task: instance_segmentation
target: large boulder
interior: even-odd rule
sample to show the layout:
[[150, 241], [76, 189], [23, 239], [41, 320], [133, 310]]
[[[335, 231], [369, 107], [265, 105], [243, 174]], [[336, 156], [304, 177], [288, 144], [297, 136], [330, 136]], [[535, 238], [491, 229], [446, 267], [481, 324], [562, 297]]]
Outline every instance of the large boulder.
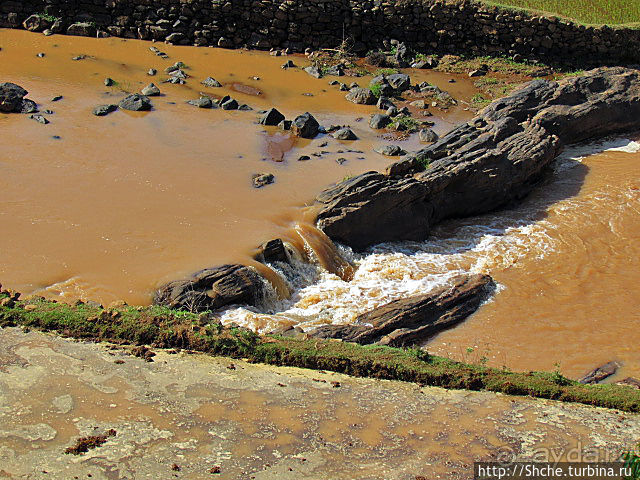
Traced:
[[460, 323], [477, 310], [493, 289], [494, 285], [493, 281], [489, 275], [474, 274], [455, 277], [450, 285], [442, 286], [428, 293], [395, 300], [358, 316], [353, 324], [345, 325], [328, 325], [319, 327], [311, 332], [311, 336], [322, 338], [337, 338], [347, 341], [362, 344], [374, 343], [393, 346], [405, 346], [425, 340], [442, 330]]
[[20, 113], [23, 108], [23, 100], [28, 92], [23, 88], [13, 83], [0, 83], [0, 112], [5, 113]]
[[304, 138], [310, 139], [315, 138], [319, 131], [319, 124], [315, 118], [308, 112], [303, 113], [305, 114], [300, 115], [294, 119], [291, 125], [291, 131], [297, 136]]
[[195, 312], [217, 309], [229, 305], [236, 304], [260, 306], [265, 298], [266, 286], [264, 279], [253, 268], [236, 264], [231, 264], [202, 270], [196, 273], [186, 280], [170, 282], [157, 290], [154, 296], [154, 303], [176, 309], [183, 309]]
[[457, 127], [435, 143], [407, 156], [401, 164], [394, 164], [394, 176], [370, 172], [360, 175], [326, 190], [316, 198], [319, 204], [318, 225], [330, 238], [360, 250], [379, 242], [425, 239], [435, 223], [448, 218], [469, 216], [488, 212], [526, 196], [542, 177], [546, 168], [562, 149], [563, 145], [640, 129], [640, 71], [621, 68], [604, 68], [589, 72], [583, 77], [569, 78], [559, 83], [546, 80], [533, 81], [521, 90], [489, 105], [474, 119]]

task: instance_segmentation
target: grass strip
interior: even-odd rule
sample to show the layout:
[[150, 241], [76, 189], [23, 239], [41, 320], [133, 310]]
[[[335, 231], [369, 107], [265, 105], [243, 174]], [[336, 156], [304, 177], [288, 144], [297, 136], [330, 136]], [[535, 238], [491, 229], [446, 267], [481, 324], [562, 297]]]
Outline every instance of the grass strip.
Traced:
[[372, 345], [366, 346], [336, 341], [307, 338], [288, 338], [276, 336], [260, 336], [248, 329], [224, 327], [210, 312], [197, 314], [155, 306], [147, 307], [126, 306], [108, 309], [87, 304], [68, 305], [38, 298], [21, 301], [11, 294], [3, 291], [0, 295], [0, 327], [19, 326], [58, 333], [63, 336], [124, 344], [149, 345], [158, 348], [178, 348], [211, 354], [246, 359], [251, 362], [333, 371], [354, 376], [407, 381], [425, 385], [456, 389], [482, 390], [550, 399], [616, 409], [629, 412], [640, 412], [640, 390], [618, 385], [584, 385], [566, 378], [558, 372], [516, 372], [479, 365], [467, 364], [436, 356], [416, 348], [404, 349]]

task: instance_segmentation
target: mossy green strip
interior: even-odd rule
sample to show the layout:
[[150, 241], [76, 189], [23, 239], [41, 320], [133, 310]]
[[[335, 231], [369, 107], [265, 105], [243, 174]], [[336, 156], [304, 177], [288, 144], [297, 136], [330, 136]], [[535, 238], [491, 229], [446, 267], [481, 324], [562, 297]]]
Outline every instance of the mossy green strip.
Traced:
[[617, 409], [630, 412], [640, 412], [640, 391], [628, 387], [615, 385], [583, 385], [565, 378], [558, 373], [534, 372], [512, 372], [479, 365], [467, 364], [440, 357], [429, 355], [423, 350], [360, 345], [335, 341], [267, 336], [262, 337], [246, 329], [224, 327], [210, 314], [197, 314], [171, 310], [161, 307], [125, 307], [107, 310], [89, 305], [70, 305], [41, 300], [13, 301], [3, 292], [0, 300], [0, 327], [21, 326], [56, 332], [65, 336], [123, 343], [148, 344], [158, 348], [182, 348], [206, 353], [247, 359], [253, 362], [333, 371], [355, 376], [406, 381], [447, 388], [491, 391], [514, 395], [522, 395]]

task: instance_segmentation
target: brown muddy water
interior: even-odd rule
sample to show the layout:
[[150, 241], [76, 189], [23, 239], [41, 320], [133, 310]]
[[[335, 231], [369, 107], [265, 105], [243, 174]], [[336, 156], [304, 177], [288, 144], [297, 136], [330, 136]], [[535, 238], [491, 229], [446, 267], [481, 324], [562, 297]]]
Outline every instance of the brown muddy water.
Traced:
[[[305, 57], [271, 57], [268, 53], [158, 45], [171, 57], [165, 61], [150, 52], [151, 42], [59, 36], [46, 37], [21, 31], [0, 30], [0, 78], [23, 86], [42, 109], [53, 109], [49, 125], [41, 125], [25, 115], [0, 115], [3, 146], [0, 156], [0, 219], [3, 235], [0, 251], [0, 277], [3, 284], [23, 292], [70, 299], [86, 298], [108, 303], [121, 299], [133, 304], [148, 304], [154, 287], [204, 267], [229, 262], [250, 262], [254, 247], [277, 236], [296, 239], [295, 221], [304, 222], [304, 213], [299, 207], [311, 202], [320, 189], [347, 176], [385, 167], [391, 160], [371, 151], [384, 142], [366, 123], [374, 107], [351, 104], [326, 77], [318, 81], [299, 69], [284, 70], [279, 67], [289, 58], [303, 67], [309, 63]], [[257, 125], [257, 110], [275, 106], [290, 119], [309, 110], [323, 125], [350, 124], [361, 140], [344, 143], [323, 135], [312, 141], [294, 138], [276, 128]], [[119, 89], [138, 91], [153, 80], [165, 95], [153, 98], [154, 111], [146, 113], [119, 111], [105, 117], [94, 117], [90, 111], [98, 104], [115, 103], [125, 95]], [[198, 97], [201, 91], [216, 97], [230, 95], [256, 109], [251, 112], [198, 109], [184, 102]], [[419, 72], [414, 78], [436, 83], [458, 97], [470, 97], [472, 88], [469, 79], [448, 86], [449, 75]], [[178, 60], [189, 65], [187, 85], [163, 84], [164, 69]], [[471, 114], [458, 107], [445, 116], [434, 109], [435, 130], [443, 132]], [[259, 189], [251, 187], [251, 175], [262, 172], [275, 174], [275, 184]], [[207, 89], [199, 83], [211, 75], [224, 87]], [[415, 137], [399, 143], [409, 150], [419, 147]], [[347, 82], [358, 81], [365, 86], [370, 78], [342, 77]], [[114, 79], [120, 87], [104, 87], [105, 77]], [[158, 69], [158, 76], [146, 75], [151, 67]], [[310, 157], [309, 161], [296, 161], [302, 154]], [[78, 55], [87, 55], [83, 60], [71, 60]], [[50, 102], [58, 94], [63, 100]]]
[[[133, 304], [148, 304], [153, 288], [201, 268], [231, 261], [250, 263], [254, 247], [276, 236], [316, 251], [319, 266], [300, 264], [296, 272], [285, 272], [279, 289], [293, 292], [291, 298], [274, 298], [265, 313], [239, 307], [221, 313], [223, 320], [237, 322], [265, 332], [282, 324], [298, 324], [307, 329], [320, 324], [352, 322], [358, 314], [399, 297], [427, 291], [463, 271], [489, 272], [499, 284], [498, 294], [465, 323], [432, 339], [426, 346], [433, 353], [520, 370], [555, 369], [557, 363], [563, 373], [574, 378], [603, 363], [616, 359], [624, 364], [618, 377], [640, 374], [638, 305], [640, 174], [636, 144], [624, 139], [567, 153], [546, 181], [521, 206], [495, 214], [442, 224], [428, 242], [380, 245], [361, 255], [336, 247], [357, 266], [349, 282], [335, 274], [343, 265], [335, 261], [334, 246], [312, 228], [313, 212], [305, 207], [324, 186], [367, 170], [382, 170], [391, 160], [371, 151], [385, 141], [366, 125], [375, 108], [353, 105], [325, 78], [317, 80], [300, 71], [279, 68], [290, 57], [273, 57], [266, 53], [157, 45], [171, 57], [166, 61], [149, 52], [150, 42], [38, 35], [0, 29], [0, 80], [22, 84], [42, 109], [52, 109], [50, 125], [41, 125], [24, 115], [0, 115], [0, 127], [5, 140], [0, 155], [0, 282], [21, 292], [65, 299], [93, 299], [106, 304], [121, 299]], [[361, 140], [342, 143], [324, 135], [312, 141], [296, 139], [274, 128], [257, 125], [257, 111], [273, 105], [290, 118], [308, 110], [324, 125], [349, 124]], [[165, 95], [153, 98], [154, 111], [142, 114], [119, 111], [101, 119], [90, 114], [95, 105], [116, 102], [124, 95], [118, 87], [104, 87], [104, 77], [114, 78], [122, 89], [137, 91], [153, 80]], [[428, 71], [410, 72], [414, 82], [430, 81], [464, 102], [475, 93], [470, 80]], [[217, 97], [229, 94], [256, 109], [252, 112], [203, 110], [184, 104], [202, 91]], [[438, 134], [472, 115], [461, 106], [446, 112], [431, 108]], [[164, 68], [179, 60], [189, 65], [187, 85], [164, 85]], [[251, 187], [252, 173], [273, 172], [277, 182], [258, 190]], [[198, 83], [209, 75], [224, 84], [223, 88], [207, 89]], [[420, 148], [416, 136], [397, 143], [407, 150]], [[579, 157], [611, 147], [623, 150]], [[307, 66], [305, 57], [293, 56], [296, 65]], [[365, 85], [370, 79], [340, 78]], [[158, 77], [146, 76], [150, 67], [158, 69]], [[63, 95], [62, 101], [50, 102], [53, 95]], [[311, 160], [297, 161], [304, 154]]]

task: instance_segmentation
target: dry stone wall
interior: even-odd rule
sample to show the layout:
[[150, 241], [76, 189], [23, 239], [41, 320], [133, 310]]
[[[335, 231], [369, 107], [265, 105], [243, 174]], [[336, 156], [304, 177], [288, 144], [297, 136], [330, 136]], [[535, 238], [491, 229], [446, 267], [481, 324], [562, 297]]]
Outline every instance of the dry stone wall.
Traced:
[[307, 48], [334, 47], [347, 38], [351, 41], [355, 51], [362, 54], [380, 48], [385, 40], [398, 39], [418, 51], [428, 53], [465, 53], [499, 55], [521, 55], [525, 58], [570, 63], [605, 64], [640, 63], [640, 30], [627, 28], [595, 27], [581, 25], [557, 18], [531, 15], [521, 11], [507, 10], [467, 1], [452, 3], [441, 0], [371, 1], [348, 0], [74, 0], [9, 0], [0, 2], [0, 26], [41, 30], [51, 26], [52, 16], [61, 19], [53, 25], [54, 32], [81, 35], [110, 35], [129, 38], [152, 39], [185, 45], [216, 46], [231, 48], [246, 47], [260, 49], [289, 48], [293, 51], [302, 51]]

